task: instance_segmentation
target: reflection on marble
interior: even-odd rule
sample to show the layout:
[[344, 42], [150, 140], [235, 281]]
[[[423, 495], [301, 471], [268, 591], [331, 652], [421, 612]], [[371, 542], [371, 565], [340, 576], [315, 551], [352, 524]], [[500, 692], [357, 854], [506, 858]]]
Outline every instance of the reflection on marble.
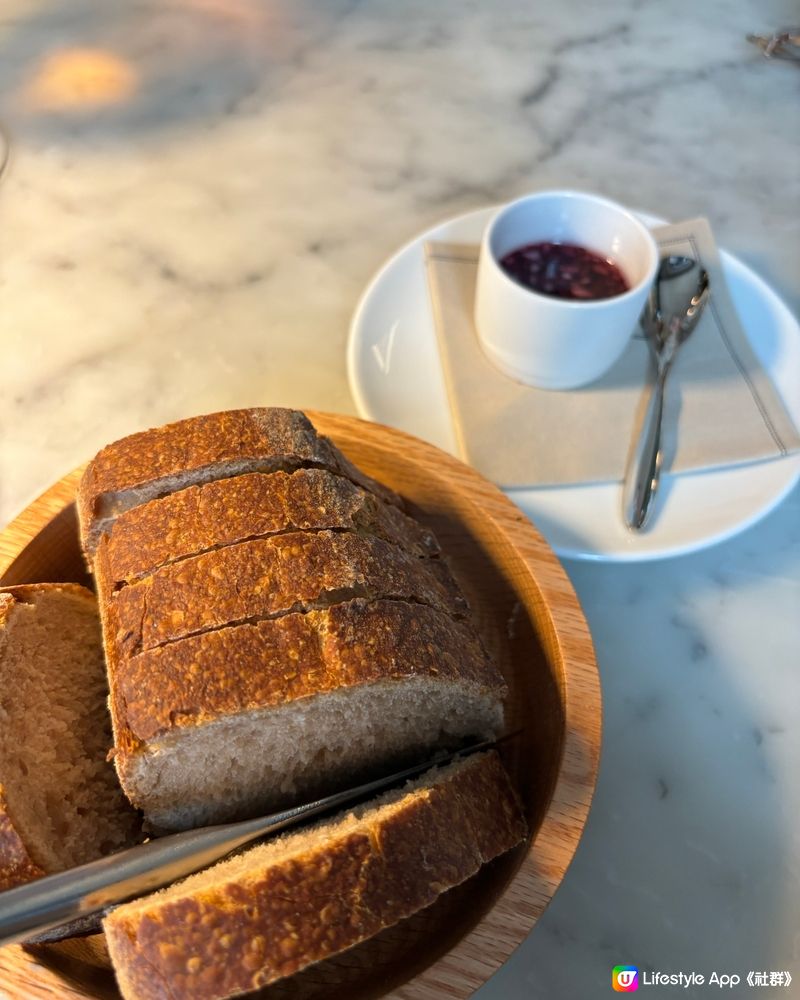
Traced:
[[[287, 404], [353, 412], [343, 366], [346, 329], [357, 296], [379, 263], [404, 240], [443, 217], [549, 185], [587, 187], [671, 218], [707, 213], [720, 243], [754, 266], [797, 308], [799, 151], [795, 137], [797, 67], [765, 60], [743, 38], [797, 19], [788, 0], [601, 4], [577, 0], [557, 4], [338, 0], [156, 0], [99, 6], [89, 0], [5, 0], [0, 11], [0, 116], [13, 135], [12, 161], [0, 190], [3, 236], [0, 248], [0, 521], [110, 438], [186, 414], [239, 405]], [[574, 867], [536, 932], [480, 996], [486, 1000], [605, 996], [611, 965], [627, 962], [663, 969], [785, 966], [800, 955], [796, 774], [800, 753], [793, 713], [799, 699], [800, 493], [740, 539], [700, 555], [651, 566], [570, 566], [595, 634], [606, 699], [605, 747], [596, 805]]]

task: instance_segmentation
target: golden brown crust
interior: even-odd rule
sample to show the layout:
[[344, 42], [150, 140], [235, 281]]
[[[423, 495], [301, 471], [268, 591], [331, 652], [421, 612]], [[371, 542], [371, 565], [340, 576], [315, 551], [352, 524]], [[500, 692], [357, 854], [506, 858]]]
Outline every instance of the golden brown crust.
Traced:
[[3, 786], [0, 783], [0, 891], [4, 890], [40, 877], [46, 873], [32, 859], [21, 837], [14, 826]]
[[[469, 608], [444, 562], [419, 559], [374, 536], [325, 531], [315, 533], [297, 532], [248, 541], [175, 562], [111, 596], [108, 616], [110, 628], [105, 641], [116, 643], [120, 659], [178, 639], [233, 623], [336, 603], [357, 597], [414, 599], [462, 618]], [[98, 550], [97, 571], [101, 595], [110, 593], [104, 543]]]
[[[78, 508], [82, 540], [87, 553], [93, 552], [98, 518], [111, 517], [130, 507], [181, 488], [173, 479], [191, 474], [197, 482], [219, 479], [234, 474], [224, 467], [250, 462], [250, 468], [239, 467], [236, 471], [270, 471], [308, 466], [322, 467], [347, 477], [389, 502], [401, 504], [399, 497], [391, 490], [362, 473], [327, 439], [317, 434], [308, 418], [302, 412], [281, 408], [253, 408], [202, 415], [131, 435], [102, 449], [88, 465], [78, 489]], [[136, 490], [137, 496], [126, 495]]]
[[140, 745], [174, 729], [204, 724], [224, 715], [283, 704], [331, 691], [386, 680], [397, 680], [417, 676], [474, 684], [501, 699], [505, 693], [504, 682], [471, 628], [429, 607], [401, 602], [356, 600], [321, 611], [299, 614], [208, 632], [142, 653], [112, 667], [112, 709], [118, 754], [134, 753]]
[[396, 507], [378, 500], [375, 495], [345, 478], [322, 469], [305, 469], [294, 472], [251, 473], [188, 488], [130, 509], [118, 517], [104, 543], [105, 573], [112, 587], [141, 578], [158, 567], [180, 559], [248, 539], [292, 531], [316, 531], [328, 529], [363, 531], [403, 547], [416, 556], [437, 555], [439, 550], [434, 535]]
[[254, 878], [191, 897], [177, 899], [165, 909], [154, 905], [153, 912], [127, 916], [122, 907], [112, 912], [103, 925], [120, 989], [127, 1000], [223, 997], [263, 985], [300, 969], [302, 954], [316, 961], [376, 932], [363, 924], [357, 903], [360, 877], [372, 860], [370, 836], [359, 832], [330, 847], [324, 860], [314, 855], [255, 874]]
[[258, 861], [255, 852], [252, 869], [184, 895], [150, 896], [149, 904], [122, 905], [103, 921], [111, 956], [125, 1000], [216, 1000], [265, 985], [349, 948], [432, 903], [441, 893], [470, 877], [486, 862], [519, 844], [527, 830], [508, 778], [495, 753], [470, 758], [438, 782], [408, 793], [397, 807], [368, 814], [355, 828], [269, 864]]
[[[61, 592], [84, 600], [94, 607], [96, 603], [95, 595], [88, 588], [72, 583], [61, 582], [55, 583], [19, 584], [11, 586], [1, 585], [0, 590], [0, 598], [3, 594], [10, 595], [17, 602], [30, 604], [35, 602], [36, 597], [42, 593], [53, 592]], [[0, 626], [4, 625], [4, 620], [0, 618]]]
[[[4, 628], [15, 602], [13, 595], [7, 591], [0, 591], [0, 630], [2, 630]], [[2, 642], [3, 635], [0, 631], [0, 642]]]

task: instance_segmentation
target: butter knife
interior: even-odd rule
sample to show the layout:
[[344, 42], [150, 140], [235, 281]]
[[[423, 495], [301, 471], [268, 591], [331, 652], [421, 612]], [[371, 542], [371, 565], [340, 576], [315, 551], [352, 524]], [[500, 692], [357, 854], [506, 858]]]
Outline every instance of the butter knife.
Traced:
[[210, 865], [251, 842], [291, 827], [318, 815], [353, 803], [420, 775], [432, 767], [446, 765], [458, 757], [490, 749], [518, 734], [513, 733], [498, 740], [480, 742], [449, 753], [440, 753], [424, 762], [392, 774], [279, 813], [233, 823], [201, 828], [164, 836], [85, 864], [0, 893], [0, 946], [23, 940], [76, 919], [98, 913], [113, 905], [146, 894]]

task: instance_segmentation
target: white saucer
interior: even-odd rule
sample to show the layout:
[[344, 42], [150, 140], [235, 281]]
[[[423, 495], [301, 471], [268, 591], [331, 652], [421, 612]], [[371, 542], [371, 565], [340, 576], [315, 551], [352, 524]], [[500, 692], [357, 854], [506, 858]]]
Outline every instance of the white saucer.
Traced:
[[[508, 496], [530, 517], [560, 556], [596, 560], [642, 560], [681, 554], [721, 541], [748, 527], [777, 505], [800, 478], [800, 455], [715, 471], [663, 477], [651, 528], [641, 534], [629, 533], [621, 519], [621, 484], [603, 484], [507, 490]], [[351, 324], [347, 355], [350, 387], [361, 417], [400, 428], [457, 455], [426, 282], [423, 249], [426, 240], [478, 243], [495, 206], [450, 219], [415, 238], [385, 264], [362, 295]], [[720, 254], [733, 301], [758, 357], [771, 376], [796, 422], [800, 426], [800, 327], [790, 311], [766, 283], [740, 261], [724, 251]], [[659, 225], [661, 220], [642, 214], [647, 226]]]

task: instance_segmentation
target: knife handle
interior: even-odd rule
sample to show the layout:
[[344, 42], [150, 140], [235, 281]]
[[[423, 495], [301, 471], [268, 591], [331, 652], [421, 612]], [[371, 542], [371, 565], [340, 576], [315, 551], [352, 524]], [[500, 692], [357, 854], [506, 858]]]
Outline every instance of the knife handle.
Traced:
[[658, 372], [656, 380], [651, 390], [641, 431], [630, 458], [623, 488], [623, 511], [626, 524], [631, 530], [638, 531], [644, 528], [651, 512], [653, 499], [658, 487], [663, 458], [661, 443], [661, 431], [664, 403], [664, 392], [669, 366], [663, 366]]

